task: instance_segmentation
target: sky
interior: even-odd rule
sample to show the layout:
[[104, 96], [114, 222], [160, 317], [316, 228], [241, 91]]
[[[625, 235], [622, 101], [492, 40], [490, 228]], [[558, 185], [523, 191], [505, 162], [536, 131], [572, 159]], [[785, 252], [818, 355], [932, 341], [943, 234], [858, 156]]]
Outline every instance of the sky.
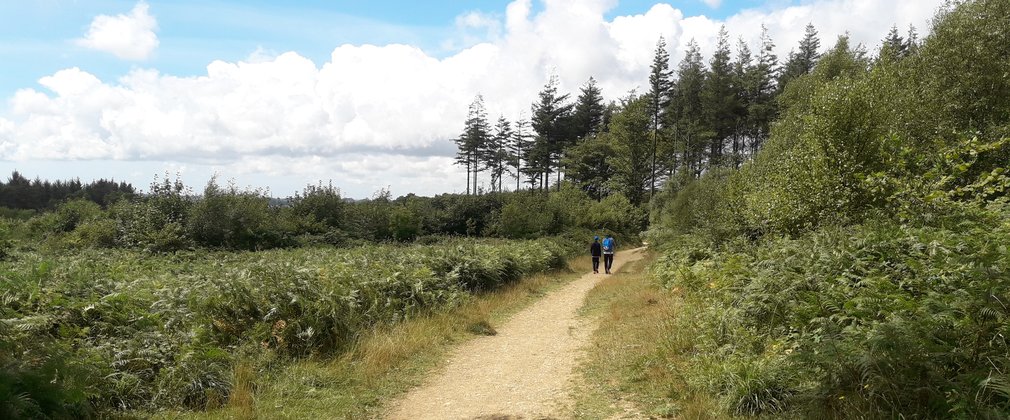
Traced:
[[593, 76], [609, 101], [644, 88], [658, 37], [667, 39], [674, 68], [693, 38], [709, 59], [720, 26], [755, 49], [762, 24], [768, 29], [781, 62], [798, 43], [808, 22], [815, 25], [825, 50], [843, 33], [873, 52], [892, 25], [928, 34], [930, 20], [944, 0], [565, 0], [445, 0], [411, 1], [307, 0], [301, 1], [231, 0], [0, 0], [0, 179], [16, 169], [29, 178], [126, 181], [143, 190], [157, 177], [179, 177], [198, 192], [211, 177], [243, 187], [267, 188], [272, 196], [287, 197], [309, 184], [333, 182], [347, 197], [364, 198], [386, 188], [395, 196], [408, 194], [429, 195], [466, 190], [465, 170], [452, 164], [455, 147], [452, 140], [461, 131], [469, 103], [482, 94], [491, 119], [527, 117], [532, 101], [552, 73], [559, 77], [562, 91], [572, 93]]

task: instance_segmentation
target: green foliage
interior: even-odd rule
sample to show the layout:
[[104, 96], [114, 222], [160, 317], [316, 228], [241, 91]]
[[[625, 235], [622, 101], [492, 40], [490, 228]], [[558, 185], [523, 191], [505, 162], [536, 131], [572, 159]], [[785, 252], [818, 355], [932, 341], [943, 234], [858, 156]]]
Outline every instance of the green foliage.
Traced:
[[190, 197], [191, 192], [178, 178], [173, 182], [166, 177], [159, 183], [157, 179], [151, 184], [149, 194], [141, 200], [130, 201], [122, 200], [109, 208], [110, 217], [116, 220], [118, 224], [119, 237], [117, 241], [121, 247], [139, 248], [155, 252], [166, 252], [187, 249], [194, 245], [192, 239], [186, 235], [185, 228], [193, 201]]
[[647, 222], [645, 210], [635, 206], [621, 194], [612, 194], [600, 201], [591, 204], [580, 218], [578, 225], [585, 229], [615, 232], [627, 237], [631, 237], [644, 228]]
[[[851, 47], [843, 36], [810, 73], [792, 79], [778, 100], [783, 113], [763, 151], [739, 170], [711, 170], [695, 183], [677, 184], [653, 200], [651, 240], [662, 242], [667, 255], [654, 272], [681, 300], [666, 346], [685, 361], [682, 379], [688, 391], [718, 395], [726, 413], [821, 418], [1005, 418], [1010, 411], [1007, 375], [1010, 364], [1007, 272], [1010, 268], [1010, 253], [1005, 245], [1010, 216], [1007, 206], [1010, 111], [1008, 68], [1010, 5], [1003, 0], [960, 1], [938, 15], [933, 33], [922, 43], [872, 66], [861, 49]], [[899, 42], [892, 32], [892, 48]]]
[[102, 216], [102, 211], [99, 205], [92, 202], [84, 200], [74, 200], [61, 204], [54, 212], [41, 215], [33, 219], [30, 224], [30, 229], [35, 232], [41, 234], [60, 234], [74, 231], [77, 227], [85, 223], [98, 219]]
[[615, 146], [608, 136], [593, 136], [568, 149], [563, 161], [566, 172], [566, 179], [578, 186], [592, 198], [598, 200], [608, 196], [611, 192], [610, 180], [614, 175], [614, 169], [610, 163], [616, 153]]
[[202, 199], [194, 204], [187, 219], [187, 230], [190, 237], [200, 244], [209, 247], [219, 247], [249, 250], [261, 248], [273, 248], [284, 244], [285, 238], [277, 228], [275, 218], [269, 206], [269, 198], [259, 191], [240, 191], [233, 184], [224, 190], [212, 179], [206, 186]]
[[652, 149], [649, 132], [650, 123], [649, 106], [649, 98], [631, 95], [624, 100], [623, 107], [619, 113], [615, 114], [610, 124], [609, 131], [604, 136], [606, 141], [612, 142], [615, 154], [608, 162], [613, 167], [614, 173], [608, 186], [614, 191], [620, 192], [633, 203], [637, 205], [643, 204], [646, 200], [646, 193], [652, 177], [651, 164]]
[[334, 229], [346, 228], [346, 204], [341, 196], [340, 191], [331, 184], [325, 185], [309, 185], [290, 199], [289, 207], [294, 216], [304, 218], [306, 224], [298, 229], [305, 233], [322, 234]]
[[143, 410], [182, 408], [198, 410], [223, 404], [230, 394], [232, 369], [240, 357], [269, 361], [336, 353], [346, 350], [363, 331], [458, 304], [477, 292], [493, 290], [529, 274], [564, 267], [566, 257], [583, 248], [569, 239], [514, 241], [450, 239], [433, 246], [368, 246], [337, 251], [330, 247], [252, 252], [180, 252], [160, 255], [125, 249], [58, 251], [59, 258], [41, 251], [15, 250], [15, 257], [0, 262], [0, 387], [0, 413], [6, 418], [32, 417], [79, 418], [118, 409]]
[[[563, 183], [560, 191], [549, 194], [533, 191], [510, 194], [506, 199], [490, 231], [495, 235], [508, 238], [533, 238], [558, 235], [572, 230], [590, 237], [590, 232], [607, 232], [616, 233], [624, 237], [634, 237], [642, 230], [646, 221], [644, 210], [637, 208], [621, 194], [613, 194], [600, 201], [591, 200], [586, 194], [573, 184]], [[585, 241], [585, 237], [578, 240]]]
[[1002, 375], [1010, 365], [1010, 343], [1003, 338], [1010, 330], [1010, 313], [1004, 303], [1010, 296], [1010, 288], [1002, 279], [1010, 268], [1010, 254], [999, 238], [1005, 237], [1007, 225], [992, 217], [988, 223], [967, 223], [954, 229], [906, 227], [885, 222], [844, 229], [826, 229], [800, 237], [732, 247], [724, 251], [689, 246], [677, 247], [655, 270], [667, 285], [683, 294], [691, 309], [700, 311], [680, 320], [701, 335], [683, 354], [691, 359], [688, 382], [700, 391], [721, 395], [727, 409], [745, 415], [787, 410], [808, 416], [877, 417], [1002, 417], [1010, 407], [1010, 399], [998, 389]]

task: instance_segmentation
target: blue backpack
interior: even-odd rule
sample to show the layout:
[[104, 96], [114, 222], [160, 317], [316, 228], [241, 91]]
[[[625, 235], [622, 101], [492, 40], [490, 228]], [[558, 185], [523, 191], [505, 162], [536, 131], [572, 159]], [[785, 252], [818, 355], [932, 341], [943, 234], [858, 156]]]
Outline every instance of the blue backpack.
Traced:
[[602, 242], [603, 250], [606, 251], [612, 251], [613, 247], [613, 242], [615, 241], [611, 238], [607, 238]]

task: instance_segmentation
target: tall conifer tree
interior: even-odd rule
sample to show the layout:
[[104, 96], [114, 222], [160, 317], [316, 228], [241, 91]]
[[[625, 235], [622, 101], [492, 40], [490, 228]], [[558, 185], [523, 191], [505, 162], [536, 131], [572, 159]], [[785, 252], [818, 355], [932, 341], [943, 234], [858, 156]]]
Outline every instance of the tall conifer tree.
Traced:
[[674, 152], [680, 154], [682, 163], [688, 170], [692, 172], [692, 176], [697, 177], [701, 174], [706, 144], [705, 139], [706, 131], [704, 127], [702, 97], [707, 71], [705, 67], [698, 43], [692, 39], [688, 44], [688, 48], [685, 56], [678, 67], [678, 78], [671, 103], [670, 110], [678, 143]]
[[586, 83], [580, 89], [580, 94], [574, 107], [572, 135], [575, 139], [585, 139], [598, 133], [602, 128], [606, 108], [603, 102], [602, 93], [594, 78], [590, 77]]
[[567, 102], [569, 94], [558, 94], [558, 86], [559, 82], [556, 75], [552, 75], [547, 83], [538, 95], [538, 101], [532, 105], [532, 127], [537, 135], [533, 150], [542, 176], [541, 187], [546, 190], [549, 182], [549, 176], [552, 169], [556, 168], [558, 172], [558, 178], [560, 182], [560, 160], [564, 150], [568, 143], [568, 136], [570, 120], [569, 116], [573, 105]]
[[492, 189], [499, 192], [502, 191], [502, 179], [507, 169], [509, 158], [509, 144], [515, 136], [512, 130], [512, 124], [503, 116], [499, 116], [494, 129], [494, 134], [491, 138], [487, 165], [491, 171], [491, 177]]
[[[456, 164], [465, 165], [467, 169], [467, 194], [471, 194], [471, 184], [473, 193], [477, 194], [477, 180], [481, 163], [481, 153], [485, 148], [490, 139], [490, 129], [482, 96], [478, 94], [469, 107], [467, 120], [465, 121], [463, 133], [456, 140], [457, 147]], [[473, 173], [472, 179], [470, 173]]]
[[800, 76], [808, 74], [813, 71], [819, 57], [820, 43], [816, 29], [812, 24], [808, 24], [805, 29], [805, 33], [804, 38], [800, 41], [798, 50], [790, 53], [789, 59], [785, 65], [778, 82], [780, 89], [784, 89], [788, 82]]
[[661, 118], [664, 111], [669, 105], [672, 85], [671, 79], [672, 75], [670, 68], [670, 59], [665, 39], [661, 35], [657, 42], [649, 78], [650, 90], [648, 95], [651, 124], [652, 145], [651, 150], [651, 167], [650, 196], [655, 194], [657, 171], [657, 156], [659, 140], [659, 132], [661, 124]]
[[778, 90], [776, 83], [776, 77], [778, 70], [778, 59], [774, 51], [775, 45], [770, 37], [767, 28], [762, 25], [759, 50], [754, 64], [750, 69], [747, 79], [747, 85], [749, 101], [747, 105], [748, 123], [748, 135], [750, 143], [750, 155], [754, 155], [768, 137], [771, 123], [777, 115], [777, 110], [775, 98]]

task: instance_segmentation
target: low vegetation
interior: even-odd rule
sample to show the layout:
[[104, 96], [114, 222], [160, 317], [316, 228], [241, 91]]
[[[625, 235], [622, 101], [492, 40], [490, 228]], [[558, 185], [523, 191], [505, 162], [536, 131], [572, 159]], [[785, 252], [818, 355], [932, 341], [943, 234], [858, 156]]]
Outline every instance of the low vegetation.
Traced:
[[[569, 185], [556, 192], [497, 193], [478, 196], [390, 197], [384, 192], [369, 200], [345, 201], [333, 186], [312, 186], [280, 204], [261, 191], [219, 185], [213, 179], [199, 196], [177, 181], [155, 181], [147, 193], [102, 204], [86, 198], [71, 199], [40, 213], [10, 212], [0, 223], [0, 416], [70, 418], [104, 416], [114, 412], [148, 413], [163, 410], [200, 410], [228, 405], [249, 406], [256, 393], [247, 378], [286, 371], [289, 366], [345, 360], [376, 341], [361, 341], [378, 330], [394, 328], [407, 320], [434, 317], [517, 282], [524, 277], [566, 267], [566, 260], [583, 249], [592, 234], [614, 233], [631, 241], [644, 222], [644, 212], [617, 195], [598, 202]], [[462, 326], [468, 333], [489, 333], [493, 326], [478, 318]], [[373, 377], [351, 369], [347, 379]]]
[[407, 247], [384, 245], [348, 249], [310, 248], [245, 253], [194, 252], [154, 255], [140, 251], [86, 251], [58, 256], [14, 249], [0, 265], [3, 328], [0, 332], [0, 356], [3, 360], [2, 393], [6, 417], [57, 416], [80, 417], [111, 409], [205, 408], [226, 402], [233, 388], [231, 379], [236, 360], [265, 353], [289, 359], [338, 354], [348, 349], [363, 332], [442, 309], [457, 306], [475, 293], [500, 288], [525, 275], [563, 267], [574, 246], [567, 240], [498, 241], [457, 239], [436, 245]]

